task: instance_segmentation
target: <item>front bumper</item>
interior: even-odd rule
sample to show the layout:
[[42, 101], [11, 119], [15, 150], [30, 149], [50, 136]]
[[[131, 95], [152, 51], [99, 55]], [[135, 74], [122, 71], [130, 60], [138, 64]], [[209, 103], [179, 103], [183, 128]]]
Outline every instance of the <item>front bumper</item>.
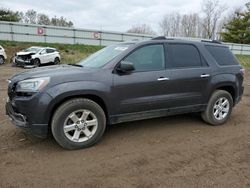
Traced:
[[28, 128], [28, 124], [26, 120], [27, 118], [23, 115], [19, 113], [16, 113], [13, 108], [11, 104], [12, 103], [8, 101], [5, 106], [6, 110], [6, 116], [7, 114], [10, 118], [13, 124], [19, 127]]
[[25, 67], [23, 66], [30, 65], [34, 65], [33, 60], [34, 59], [27, 60], [23, 60], [16, 57], [14, 57], [13, 62], [16, 66]]
[[11, 102], [9, 101], [7, 101], [5, 107], [6, 111], [6, 115], [8, 115], [12, 123], [16, 126], [23, 129], [33, 135], [38, 137], [43, 138], [47, 137], [48, 131], [48, 124], [36, 124], [29, 122], [28, 118], [24, 115], [20, 113], [16, 112], [16, 111]]

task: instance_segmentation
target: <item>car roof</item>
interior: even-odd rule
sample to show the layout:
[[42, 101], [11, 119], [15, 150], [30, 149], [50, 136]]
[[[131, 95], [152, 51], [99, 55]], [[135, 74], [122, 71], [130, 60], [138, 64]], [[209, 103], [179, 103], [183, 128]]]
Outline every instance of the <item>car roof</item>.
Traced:
[[216, 40], [200, 39], [194, 40], [195, 39], [188, 40], [190, 39], [180, 38], [167, 38], [163, 36], [159, 36], [161, 37], [156, 37], [149, 40], [139, 41], [134, 41], [122, 42], [124, 43], [128, 43], [135, 44], [139, 46], [145, 44], [156, 43], [161, 42], [172, 43], [193, 44], [202, 45], [200, 44], [207, 45], [212, 45], [216, 46], [227, 47], [222, 43], [221, 42]]
[[56, 48], [48, 47], [35, 46], [32, 46], [28, 48], [33, 48], [46, 49], [52, 49], [56, 50]]

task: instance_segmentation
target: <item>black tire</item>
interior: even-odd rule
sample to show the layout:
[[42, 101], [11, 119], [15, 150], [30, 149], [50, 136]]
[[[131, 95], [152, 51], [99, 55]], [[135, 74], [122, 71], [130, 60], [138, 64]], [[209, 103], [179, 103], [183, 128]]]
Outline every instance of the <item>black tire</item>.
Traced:
[[35, 60], [34, 58], [34, 63], [33, 63], [35, 67], [39, 67], [41, 64], [40, 65], [40, 61], [37, 57]]
[[54, 65], [56, 65], [60, 63], [60, 60], [57, 56], [54, 61]]
[[[61, 146], [66, 149], [80, 149], [89, 147], [93, 145], [98, 142], [101, 138], [105, 130], [106, 126], [106, 119], [105, 114], [103, 110], [98, 104], [91, 100], [83, 98], [76, 98], [78, 99], [73, 99], [66, 102], [61, 105], [55, 112], [52, 119], [51, 127], [52, 133], [55, 139], [58, 143]], [[64, 124], [66, 120], [69, 116], [72, 113], [78, 110], [82, 110], [82, 109], [91, 111], [96, 117], [98, 123], [97, 128], [95, 132], [88, 140], [81, 142], [75, 142], [69, 139], [64, 132]]]
[[4, 64], [5, 62], [5, 60], [3, 56], [0, 56], [0, 65]]
[[[209, 124], [212, 125], [221, 125], [225, 123], [229, 118], [231, 114], [233, 106], [233, 100], [231, 95], [229, 92], [222, 90], [216, 90], [212, 95], [209, 101], [205, 111], [201, 114], [203, 120]], [[214, 114], [215, 113], [214, 110], [215, 104], [217, 104], [218, 100], [223, 98], [225, 102], [225, 99], [227, 99], [229, 103], [228, 109], [229, 108], [227, 113], [224, 118], [220, 119], [217, 119]]]

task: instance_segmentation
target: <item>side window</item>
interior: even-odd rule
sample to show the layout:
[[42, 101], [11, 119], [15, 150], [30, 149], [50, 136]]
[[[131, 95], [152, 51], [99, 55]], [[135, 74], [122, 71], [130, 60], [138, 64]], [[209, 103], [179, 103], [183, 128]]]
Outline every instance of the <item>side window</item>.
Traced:
[[49, 53], [53, 53], [54, 51], [54, 49], [46, 49], [46, 52]]
[[43, 55], [47, 53], [45, 49], [41, 51], [40, 54]]
[[169, 44], [170, 61], [168, 66], [172, 68], [178, 68], [197, 67], [201, 67], [202, 65], [201, 58], [199, 52], [195, 46], [188, 44]]
[[160, 70], [165, 69], [165, 63], [164, 52], [164, 48], [162, 44], [157, 44], [153, 45], [148, 45], [140, 48], [135, 51], [124, 59], [124, 61], [132, 62], [135, 68], [135, 71], [143, 71]]
[[238, 63], [235, 57], [229, 49], [228, 47], [221, 46], [217, 46], [207, 45], [206, 47], [210, 53], [220, 66], [233, 65], [237, 65]]

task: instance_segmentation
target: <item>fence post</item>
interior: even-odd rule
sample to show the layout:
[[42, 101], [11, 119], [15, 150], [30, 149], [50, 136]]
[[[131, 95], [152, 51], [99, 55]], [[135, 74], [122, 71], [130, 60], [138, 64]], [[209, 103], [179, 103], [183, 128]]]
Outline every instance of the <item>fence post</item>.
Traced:
[[99, 40], [99, 45], [102, 46], [102, 31], [98, 32], [100, 33], [100, 40], [99, 38], [100, 42]]
[[10, 27], [11, 33], [10, 31], [11, 35], [11, 40], [14, 41], [14, 36], [13, 27], [13, 23], [10, 23]]
[[74, 44], [76, 44], [76, 29], [73, 29], [73, 34], [74, 40]]

